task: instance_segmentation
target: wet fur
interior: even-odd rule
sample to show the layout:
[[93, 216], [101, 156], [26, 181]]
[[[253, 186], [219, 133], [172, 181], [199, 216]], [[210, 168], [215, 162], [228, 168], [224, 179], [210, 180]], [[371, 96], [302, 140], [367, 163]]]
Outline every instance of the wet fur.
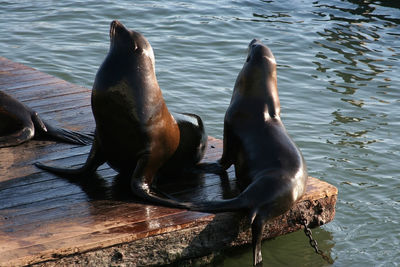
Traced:
[[224, 126], [223, 154], [219, 162], [224, 170], [234, 164], [237, 179], [249, 185], [238, 196], [232, 199], [199, 203], [192, 203], [192, 210], [213, 212], [234, 211], [242, 210], [247, 212], [252, 226], [253, 264], [257, 265], [262, 262], [261, 249], [262, 233], [266, 221], [284, 213], [303, 195], [307, 179], [307, 171], [305, 162], [301, 153], [286, 131], [280, 117], [280, 104], [278, 94], [275, 58], [269, 48], [257, 40], [253, 40], [249, 45], [248, 57], [236, 81], [230, 105], [225, 115]]
[[0, 91], [0, 148], [3, 147], [17, 146], [34, 138], [52, 140], [69, 143], [83, 145], [87, 145], [92, 143], [94, 138], [92, 134], [87, 134], [54, 127], [42, 120], [37, 113], [6, 93]]
[[179, 114], [172, 116], [165, 103], [155, 75], [155, 63], [153, 51], [150, 44], [144, 36], [137, 32], [128, 29], [118, 21], [112, 21], [110, 28], [110, 51], [97, 72], [92, 92], [92, 108], [96, 124], [95, 140], [86, 163], [79, 169], [67, 169], [47, 166], [42, 164], [35, 164], [40, 168], [58, 174], [83, 176], [91, 174], [101, 165], [106, 162], [113, 168], [130, 179], [131, 190], [133, 194], [151, 202], [176, 207], [187, 207], [176, 201], [162, 198], [152, 194], [151, 189], [157, 172], [162, 172], [167, 174], [178, 173], [183, 169], [195, 166], [203, 157], [207, 143], [207, 139], [201, 119], [195, 114]]

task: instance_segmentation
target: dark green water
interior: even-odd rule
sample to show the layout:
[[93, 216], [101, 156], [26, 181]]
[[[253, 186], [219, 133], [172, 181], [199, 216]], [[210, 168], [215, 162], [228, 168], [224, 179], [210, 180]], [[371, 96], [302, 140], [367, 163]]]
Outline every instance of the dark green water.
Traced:
[[[134, 1], [118, 1], [0, 1], [0, 55], [33, 67], [79, 85], [91, 87], [96, 72], [107, 52], [109, 24], [112, 19], [119, 19], [129, 27], [143, 33], [149, 40], [155, 52], [157, 77], [170, 110], [195, 112], [205, 120], [208, 134], [221, 138], [225, 111], [229, 103], [235, 79], [245, 60], [247, 43], [253, 38], [259, 38], [272, 49], [278, 63], [278, 80], [283, 120], [289, 132], [301, 149], [307, 161], [310, 175], [320, 178], [338, 187], [339, 195], [335, 221], [313, 231], [320, 246], [335, 259], [334, 266], [398, 266], [400, 262], [400, 70], [400, 1], [341, 1], [337, 0], [311, 1], [199, 1], [188, 2]], [[303, 233], [299, 232], [268, 241], [263, 243], [264, 266], [321, 266], [326, 265], [310, 248]], [[251, 248], [245, 248], [228, 253], [218, 266], [251, 266]]]

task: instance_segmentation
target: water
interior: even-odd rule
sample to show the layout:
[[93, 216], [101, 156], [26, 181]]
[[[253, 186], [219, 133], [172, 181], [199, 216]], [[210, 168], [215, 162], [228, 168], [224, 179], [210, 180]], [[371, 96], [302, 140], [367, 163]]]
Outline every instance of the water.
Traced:
[[[155, 52], [157, 77], [170, 110], [193, 112], [203, 117], [210, 135], [221, 138], [224, 114], [229, 102], [236, 76], [244, 63], [247, 45], [252, 38], [259, 38], [272, 49], [278, 63], [278, 79], [283, 121], [307, 160], [310, 175], [320, 178], [338, 187], [339, 195], [335, 221], [313, 231], [322, 249], [326, 250], [335, 260], [334, 266], [398, 266], [400, 262], [400, 189], [399, 173], [400, 113], [400, 10], [398, 1], [341, 1], [337, 0], [305, 1], [215, 1], [208, 0], [191, 2], [131, 1], [76, 1], [0, 1], [0, 55], [33, 67], [79, 85], [91, 87], [97, 69], [108, 50], [108, 27], [112, 19], [119, 19], [129, 27], [143, 33], [149, 40]], [[299, 232], [264, 242], [263, 251], [266, 266], [321, 266], [325, 264], [310, 248], [303, 233]], [[245, 248], [228, 253], [216, 266], [250, 266], [251, 248]]]

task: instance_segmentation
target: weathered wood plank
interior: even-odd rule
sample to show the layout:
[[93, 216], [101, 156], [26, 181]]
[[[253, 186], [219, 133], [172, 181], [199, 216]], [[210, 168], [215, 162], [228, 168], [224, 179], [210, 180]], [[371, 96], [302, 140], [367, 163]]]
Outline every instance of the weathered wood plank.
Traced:
[[[125, 242], [108, 247], [103, 245], [100, 250], [93, 251], [75, 248], [75, 253], [69, 252], [70, 257], [65, 257], [65, 252], [60, 255], [52, 255], [54, 261], [47, 261], [43, 266], [53, 266], [73, 264], [75, 262], [79, 262], [84, 265], [97, 266], [106, 266], [118, 264], [129, 264], [148, 265], [163, 264], [182, 261], [195, 257], [199, 257], [213, 253], [228, 246], [236, 246], [250, 243], [250, 229], [245, 214], [227, 213], [222, 214], [212, 215], [186, 228], [155, 235], [151, 235], [138, 239], [132, 240], [130, 236], [126, 236]], [[307, 219], [314, 226], [326, 223], [333, 219], [337, 191], [335, 187], [311, 177], [307, 193], [298, 203], [297, 206], [283, 215], [269, 221], [264, 232], [264, 238], [271, 238], [300, 229], [300, 210], [304, 212]], [[314, 191], [323, 188], [323, 198], [317, 199], [313, 197]], [[115, 255], [119, 255], [119, 261], [115, 262]], [[183, 212], [182, 216], [187, 217]], [[321, 196], [320, 192], [316, 194]]]
[[[74, 264], [77, 260], [83, 265], [112, 265], [116, 249], [123, 256], [118, 262], [135, 263], [140, 265], [163, 264], [206, 255], [225, 247], [249, 243], [249, 226], [245, 217], [237, 213], [209, 214], [149, 205], [133, 198], [124, 179], [105, 164], [98, 171], [98, 176], [91, 180], [73, 181], [50, 174], [34, 167], [33, 162], [40, 161], [48, 164], [70, 167], [80, 166], [86, 159], [91, 146], [79, 146], [45, 141], [33, 140], [17, 147], [0, 149], [0, 266], [37, 264], [53, 266]], [[90, 90], [80, 87], [4, 58], [0, 57], [0, 89], [10, 94], [38, 112], [42, 118], [56, 126], [77, 130], [93, 131], [95, 126], [90, 106]], [[336, 188], [315, 178], [310, 178], [306, 193], [290, 212], [269, 222], [264, 238], [270, 238], [300, 229], [300, 209], [314, 227], [333, 220], [337, 192]], [[229, 198], [239, 194], [233, 167], [228, 170], [228, 177], [223, 178], [211, 174], [177, 177], [159, 178], [158, 188], [182, 200], [195, 201]], [[210, 137], [204, 162], [213, 162], [222, 155], [222, 141]]]
[[[76, 225], [77, 229], [71, 229], [76, 235], [54, 240], [52, 238], [47, 242], [39, 244], [27, 242], [25, 246], [20, 246], [16, 249], [11, 249], [0, 253], [0, 258], [5, 260], [9, 265], [23, 265], [37, 263], [39, 259], [31, 254], [40, 254], [40, 261], [52, 260], [67, 255], [72, 255], [82, 251], [88, 251], [103, 247], [107, 247], [136, 240], [150, 236], [157, 235], [176, 230], [176, 225], [180, 225], [185, 228], [189, 227], [197, 222], [195, 221], [209, 219], [204, 214], [187, 212], [184, 214], [180, 213], [160, 218], [153, 219], [149, 219], [145, 221], [130, 225], [116, 226], [101, 230], [92, 227], [93, 225], [89, 226], [87, 233], [82, 233], [82, 225]], [[53, 230], [65, 228], [66, 225], [61, 222], [55, 225]], [[13, 240], [8, 240], [8, 244], [12, 246]]]
[[17, 75], [14, 73], [9, 73], [13, 75], [11, 75], [5, 79], [0, 78], [0, 85], [3, 87], [14, 86], [12, 85], [18, 84], [22, 82], [24, 82], [36, 80], [42, 80], [49, 79], [51, 76], [47, 74], [41, 73], [39, 73], [39, 74], [32, 70], [23, 70], [22, 74], [20, 71]]

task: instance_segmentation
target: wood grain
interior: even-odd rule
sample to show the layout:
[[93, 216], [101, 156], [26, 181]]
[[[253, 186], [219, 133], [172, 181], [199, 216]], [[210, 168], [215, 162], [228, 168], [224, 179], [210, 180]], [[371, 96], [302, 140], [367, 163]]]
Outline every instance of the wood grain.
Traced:
[[[37, 161], [54, 165], [72, 167], [82, 165], [86, 158], [91, 146], [78, 146], [39, 140], [33, 140], [16, 147], [0, 149], [0, 266], [24, 265], [62, 260], [67, 256], [78, 255], [83, 258], [95, 250], [103, 250], [123, 244], [137, 244], [167, 235], [172, 239], [185, 233], [188, 240], [202, 233], [216, 221], [216, 215], [162, 207], [146, 204], [131, 196], [126, 184], [127, 177], [121, 177], [106, 164], [100, 167], [96, 176], [79, 181], [58, 177], [33, 167], [33, 163]], [[93, 131], [95, 126], [90, 106], [90, 90], [75, 85], [28, 67], [0, 57], [0, 90], [6, 92], [38, 112], [41, 117], [54, 125], [74, 130]], [[229, 177], [224, 179], [216, 175], [207, 174], [178, 177], [160, 177], [157, 187], [183, 200], [195, 201], [228, 198], [237, 195], [240, 191], [235, 182], [234, 167], [228, 170]], [[306, 193], [295, 208], [300, 208], [305, 211], [310, 221], [314, 220], [318, 226], [333, 219], [337, 190], [334, 186], [310, 177]], [[204, 162], [213, 162], [221, 156], [223, 141], [210, 137]], [[295, 223], [282, 228], [272, 223], [267, 238], [297, 230], [301, 227]], [[324, 203], [324, 212], [317, 213], [314, 208], [318, 203]], [[290, 211], [285, 218], [296, 220], [296, 215]], [[201, 225], [202, 232], [188, 231], [184, 229], [199, 229]]]

